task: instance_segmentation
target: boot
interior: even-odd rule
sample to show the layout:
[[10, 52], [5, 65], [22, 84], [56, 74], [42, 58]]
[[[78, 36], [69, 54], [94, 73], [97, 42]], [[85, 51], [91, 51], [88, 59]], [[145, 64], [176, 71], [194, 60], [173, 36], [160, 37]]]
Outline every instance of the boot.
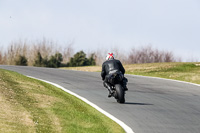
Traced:
[[109, 98], [112, 97], [112, 95], [110, 91], [109, 92], [108, 96]]
[[103, 83], [104, 87], [108, 89], [109, 94], [108, 95], [109, 98], [112, 97], [112, 93], [113, 93], [109, 85], [104, 81]]
[[124, 91], [128, 91], [128, 89], [126, 85], [124, 87], [123, 85]]
[[124, 89], [124, 91], [128, 91], [127, 85], [128, 79], [124, 77], [122, 84], [122, 85]]

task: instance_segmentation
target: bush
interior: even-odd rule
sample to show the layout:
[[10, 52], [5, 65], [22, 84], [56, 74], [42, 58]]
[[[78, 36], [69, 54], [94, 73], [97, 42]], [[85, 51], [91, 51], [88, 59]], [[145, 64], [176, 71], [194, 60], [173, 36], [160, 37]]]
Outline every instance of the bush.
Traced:
[[70, 58], [70, 60], [68, 64], [66, 65], [72, 67], [81, 66], [85, 66], [96, 65], [95, 58], [94, 60], [95, 54], [93, 54], [88, 58], [90, 59], [86, 58], [86, 54], [82, 51], [78, 52], [73, 56], [75, 57]]
[[53, 57], [53, 54], [48, 61], [48, 58], [47, 57], [43, 58], [42, 57], [39, 51], [36, 57], [36, 59], [34, 65], [34, 66], [43, 67], [49, 67], [56, 68], [61, 66], [61, 62], [63, 61], [63, 58], [61, 53], [56, 53]]
[[49, 67], [56, 68], [61, 66], [61, 62], [63, 61], [63, 58], [61, 53], [57, 53], [53, 56], [51, 56], [49, 61], [47, 61], [47, 67]]
[[92, 66], [96, 65], [96, 61], [94, 60], [96, 60], [96, 56], [93, 52], [93, 55], [92, 53], [88, 60], [89, 61], [89, 65], [93, 65]]
[[88, 59], [86, 58], [86, 54], [82, 51], [78, 52], [73, 56], [75, 57], [70, 58], [69, 65], [69, 66], [73, 67], [71, 66], [86, 66], [88, 63]]
[[16, 65], [27, 66], [27, 58], [24, 56], [20, 55], [16, 61], [15, 62]]
[[44, 66], [43, 61], [43, 59], [40, 52], [38, 52], [35, 60], [34, 65], [35, 66], [39, 67]]

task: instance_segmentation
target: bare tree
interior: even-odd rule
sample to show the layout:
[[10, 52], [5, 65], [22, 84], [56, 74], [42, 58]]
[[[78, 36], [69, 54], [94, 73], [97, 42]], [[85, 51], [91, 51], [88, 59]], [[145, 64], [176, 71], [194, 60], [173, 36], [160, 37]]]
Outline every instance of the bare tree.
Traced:
[[158, 49], [153, 49], [151, 45], [147, 45], [149, 46], [141, 47], [139, 49], [133, 48], [130, 53], [128, 59], [129, 57], [129, 63], [146, 63], [163, 62], [174, 62], [176, 61], [174, 56], [172, 52], [159, 51]]
[[61, 48], [57, 48], [60, 46], [57, 43], [51, 40], [47, 40], [46, 38], [41, 39], [43, 40], [39, 40], [32, 42], [29, 43], [29, 47], [30, 47], [29, 51], [29, 55], [27, 56], [29, 61], [29, 65], [33, 65], [35, 60], [36, 55], [37, 57], [38, 52], [41, 53], [42, 57], [45, 58], [50, 58], [50, 56], [55, 54], [56, 52], [60, 51]]
[[16, 42], [11, 42], [9, 46], [7, 47], [7, 51], [5, 52], [6, 58], [6, 64], [10, 65], [14, 65], [15, 64], [15, 60], [21, 55], [26, 56], [28, 52], [26, 41], [22, 41], [20, 40]]
[[124, 50], [119, 48], [120, 47], [114, 47], [114, 49], [113, 47], [111, 51], [115, 54], [115, 58], [119, 60], [124, 64], [128, 64], [128, 55], [125, 51], [124, 53]]
[[73, 43], [70, 44], [65, 47], [63, 53], [62, 51], [63, 55], [63, 63], [65, 63], [69, 62], [71, 57], [73, 56], [74, 52], [73, 47]]
[[1, 50], [0, 53], [0, 64], [4, 64], [1, 62], [3, 62], [3, 58]]
[[101, 66], [104, 61], [105, 61], [107, 52], [105, 49], [98, 49], [94, 52], [97, 57], [96, 56], [95, 62], [96, 60], [96, 65]]
[[[33, 65], [37, 56], [38, 52], [41, 54], [42, 58], [48, 59], [53, 55], [54, 55], [58, 52], [62, 54], [63, 58], [63, 63], [67, 64], [74, 53], [73, 44], [73, 42], [71, 42], [67, 45], [61, 47], [57, 42], [44, 38], [41, 40], [31, 41], [23, 40], [25, 41], [19, 40], [20, 41], [11, 42], [6, 51], [2, 52], [1, 50], [0, 55], [0, 64], [3, 64], [14, 65], [16, 60], [19, 56], [25, 56], [28, 60], [28, 65]], [[116, 59], [119, 59], [123, 64], [142, 63], [164, 62], [172, 62], [181, 61], [181, 59], [174, 56], [175, 55], [171, 52], [162, 51], [158, 49], [154, 48], [150, 45], [145, 46], [136, 48], [133, 48], [129, 51], [123, 52], [125, 51], [118, 47], [110, 48], [110, 50], [109, 51], [105, 49], [98, 49], [95, 51], [90, 51], [89, 55], [93, 54], [95, 56], [93, 56], [96, 62], [96, 65], [102, 65], [102, 64], [105, 60], [106, 56], [108, 52], [112, 52], [116, 55]]]
[[164, 62], [174, 62], [175, 61], [174, 58], [174, 54], [173, 56], [172, 52], [165, 52], [164, 57]]

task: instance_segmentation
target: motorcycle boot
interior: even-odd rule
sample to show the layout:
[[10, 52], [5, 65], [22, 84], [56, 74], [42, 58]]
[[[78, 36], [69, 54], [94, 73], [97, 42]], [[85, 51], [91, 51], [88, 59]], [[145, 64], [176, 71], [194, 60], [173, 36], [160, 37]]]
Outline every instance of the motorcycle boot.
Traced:
[[128, 90], [127, 86], [123, 85], [124, 91], [128, 91]]
[[108, 95], [109, 98], [112, 97], [113, 92], [111, 88], [107, 82], [106, 84], [105, 80], [103, 83], [104, 87], [108, 89], [109, 94]]
[[124, 77], [123, 81], [122, 82], [122, 86], [124, 89], [124, 91], [128, 91], [127, 85], [128, 79]]
[[112, 97], [112, 95], [110, 91], [109, 92], [108, 96], [109, 98]]

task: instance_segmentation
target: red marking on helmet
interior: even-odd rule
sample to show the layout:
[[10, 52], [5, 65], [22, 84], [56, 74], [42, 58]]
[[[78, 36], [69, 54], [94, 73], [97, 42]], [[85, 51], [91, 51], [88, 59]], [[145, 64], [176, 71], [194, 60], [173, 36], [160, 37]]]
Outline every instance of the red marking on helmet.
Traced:
[[113, 53], [107, 53], [109, 54], [109, 58], [112, 58], [110, 57], [114, 58]]

